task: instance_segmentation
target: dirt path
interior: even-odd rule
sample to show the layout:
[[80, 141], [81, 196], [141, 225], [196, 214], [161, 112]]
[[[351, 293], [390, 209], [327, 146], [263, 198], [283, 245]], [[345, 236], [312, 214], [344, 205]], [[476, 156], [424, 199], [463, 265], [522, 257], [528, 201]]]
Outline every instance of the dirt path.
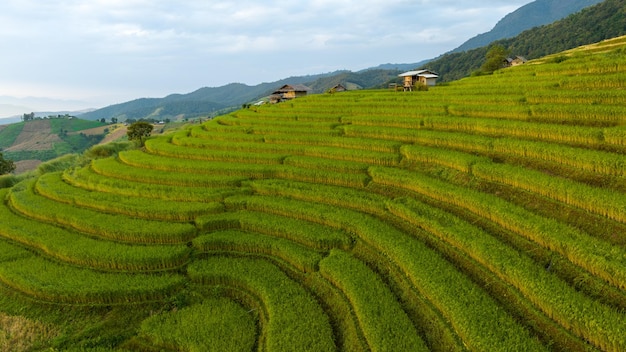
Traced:
[[51, 134], [50, 120], [33, 120], [35, 121], [30, 121], [24, 125], [23, 130], [17, 138], [12, 146], [6, 149], [6, 151], [40, 150], [47, 150], [53, 148], [53, 143], [59, 142], [62, 140], [56, 135]]

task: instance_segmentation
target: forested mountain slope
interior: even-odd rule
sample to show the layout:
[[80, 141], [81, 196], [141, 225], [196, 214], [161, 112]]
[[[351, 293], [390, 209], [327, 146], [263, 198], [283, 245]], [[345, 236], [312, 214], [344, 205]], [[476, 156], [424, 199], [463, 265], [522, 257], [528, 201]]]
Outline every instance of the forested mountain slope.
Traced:
[[0, 191], [0, 328], [3, 346], [20, 343], [22, 349], [159, 351], [164, 350], [366, 351], [506, 351], [593, 350], [622, 351], [626, 349], [626, 112], [624, 105], [626, 36], [484, 76], [470, 78], [418, 92], [379, 90], [313, 95], [288, 102], [242, 110], [146, 142], [145, 148], [115, 153], [115, 148], [100, 147], [89, 155], [99, 157], [61, 172], [49, 172]]
[[585, 8], [599, 3], [605, 0], [537, 0], [524, 6], [509, 14], [499, 21], [491, 31], [478, 35], [450, 52], [461, 52], [486, 46], [497, 40], [514, 37], [524, 31], [538, 26], [547, 25], [564, 18]]
[[[592, 6], [555, 23], [526, 31], [513, 38], [499, 40], [492, 43], [503, 45], [513, 56], [518, 55], [532, 59], [570, 49], [582, 45], [594, 43], [602, 40], [626, 34], [626, 0], [606, 0], [596, 5]], [[441, 80], [446, 81], [456, 80], [469, 75], [480, 67], [485, 60], [489, 47], [485, 46], [462, 53], [454, 53], [445, 55], [429, 63], [428, 68], [439, 73]]]

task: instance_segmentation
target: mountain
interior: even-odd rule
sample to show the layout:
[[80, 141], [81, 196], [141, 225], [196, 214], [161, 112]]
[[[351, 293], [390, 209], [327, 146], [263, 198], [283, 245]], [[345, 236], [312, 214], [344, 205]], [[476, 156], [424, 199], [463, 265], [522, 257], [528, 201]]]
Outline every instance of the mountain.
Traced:
[[187, 94], [173, 94], [163, 98], [143, 98], [119, 104], [113, 105], [84, 114], [80, 115], [81, 118], [91, 120], [99, 120], [103, 118], [109, 120], [114, 117], [120, 120], [149, 118], [160, 119], [190, 118], [215, 113], [221, 110], [240, 106], [270, 94], [275, 89], [286, 84], [300, 84], [335, 75], [347, 71], [338, 71], [324, 74], [290, 77], [274, 82], [263, 83], [253, 86], [237, 83], [233, 83], [218, 87], [205, 87]]
[[[144, 98], [110, 106], [80, 115], [84, 119], [95, 120], [116, 118], [120, 120], [149, 118], [162, 120], [167, 119], [190, 118], [219, 113], [259, 99], [270, 94], [275, 89], [286, 84], [305, 84], [312, 88], [312, 93], [321, 93], [340, 83], [355, 88], [378, 88], [395, 79], [399, 72], [414, 69], [428, 64], [431, 60], [425, 60], [417, 63], [399, 64], [388, 63], [356, 72], [346, 71], [339, 71], [317, 75], [291, 77], [277, 81], [250, 86], [238, 82], [219, 87], [206, 87], [187, 94], [173, 94], [163, 98]], [[601, 0], [573, 0], [569, 1], [549, 0], [537, 0], [506, 16], [489, 32], [473, 38], [450, 53], [455, 53], [479, 46], [484, 46], [495, 40], [516, 35], [526, 29], [549, 23], [594, 4], [601, 2]], [[471, 59], [462, 67], [456, 67], [456, 57], [446, 56], [443, 60], [430, 65], [428, 67], [442, 74], [444, 80], [456, 79], [467, 75], [476, 68], [475, 63], [480, 62], [484, 56], [482, 50], [470, 55]], [[527, 52], [519, 54], [530, 56]]]
[[190, 118], [210, 114], [215, 114], [229, 108], [236, 108], [271, 94], [274, 90], [286, 84], [305, 84], [311, 88], [313, 93], [322, 93], [340, 83], [354, 87], [363, 88], [378, 87], [391, 79], [395, 78], [400, 71], [396, 70], [368, 69], [359, 72], [343, 71], [337, 71], [323, 74], [292, 77], [273, 82], [264, 83], [253, 86], [237, 83], [233, 83], [219, 87], [206, 87], [187, 94], [173, 94], [163, 98], [144, 98], [110, 106], [80, 115], [81, 119], [94, 120], [109, 120], [114, 117], [120, 120], [149, 118], [162, 119]]
[[472, 38], [451, 52], [461, 52], [485, 46], [497, 40], [513, 37], [531, 28], [549, 24], [564, 18], [585, 8], [599, 3], [605, 0], [537, 0], [533, 2], [525, 5], [501, 19], [491, 31], [478, 35]]
[[430, 59], [426, 60], [424, 60], [416, 63], [394, 64], [392, 63], [382, 64], [375, 67], [364, 69], [366, 70], [358, 71], [360, 72], [379, 69], [382, 70], [394, 70], [405, 71], [412, 70], [418, 67], [420, 67], [426, 64], [432, 60]]
[[1, 119], [6, 118], [12, 117], [33, 111], [33, 109], [29, 107], [26, 106], [10, 104], [0, 103], [0, 117], [0, 121], [2, 121]]
[[[626, 0], [606, 0], [598, 4], [582, 10], [552, 24], [533, 28], [524, 32], [513, 38], [503, 39], [493, 42], [493, 45], [502, 45], [513, 55], [520, 55], [530, 59], [538, 58], [547, 55], [626, 34]], [[489, 48], [485, 46], [464, 52], [459, 52], [446, 54], [429, 63], [427, 68], [439, 73], [441, 81], [451, 81], [466, 77], [481, 67]]]
[[198, 114], [216, 112], [228, 106], [208, 100], [198, 100], [186, 99], [185, 95], [174, 94], [164, 98], [142, 98], [119, 104], [113, 105], [80, 115], [81, 118], [88, 120], [110, 120], [115, 117], [121, 121], [129, 119], [153, 118], [158, 120], [179, 117], [192, 117]]
[[379, 88], [384, 86], [389, 80], [396, 79], [398, 74], [402, 72], [402, 70], [396, 69], [370, 69], [357, 72], [352, 72], [348, 71], [331, 76], [318, 79], [312, 82], [305, 83], [311, 88], [313, 93], [322, 93], [327, 91], [338, 84], [341, 84], [352, 90], [357, 89]]
[[20, 98], [16, 97], [4, 95], [0, 97], [0, 119], [5, 118], [19, 116], [25, 113], [35, 112], [36, 116], [61, 115], [74, 112], [85, 112], [86, 108], [90, 106], [90, 103], [84, 101], [57, 99], [41, 97], [24, 97]]
[[0, 118], [0, 126], [5, 125], [21, 122], [21, 117], [16, 116], [14, 117]]

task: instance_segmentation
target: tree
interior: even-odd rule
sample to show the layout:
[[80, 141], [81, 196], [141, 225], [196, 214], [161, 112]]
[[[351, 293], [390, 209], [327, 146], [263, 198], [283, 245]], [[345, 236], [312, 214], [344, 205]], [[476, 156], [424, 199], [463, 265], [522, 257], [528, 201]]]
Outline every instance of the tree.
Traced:
[[35, 114], [36, 113], [32, 112], [28, 114], [26, 113], [24, 113], [22, 117], [22, 120], [26, 122], [27, 121], [31, 121], [35, 119]]
[[484, 73], [492, 73], [497, 70], [503, 68], [504, 62], [508, 54], [508, 50], [503, 46], [498, 44], [491, 47], [486, 55], [486, 59], [485, 63], [481, 67], [481, 71]]
[[132, 124], [128, 127], [127, 134], [129, 140], [134, 141], [139, 141], [140, 146], [143, 147], [146, 138], [150, 136], [153, 129], [153, 125], [147, 122], [143, 121], [137, 121]]
[[4, 159], [3, 155], [0, 151], [0, 175], [2, 175], [10, 173], [14, 171], [15, 169], [15, 165], [13, 161], [8, 159]]

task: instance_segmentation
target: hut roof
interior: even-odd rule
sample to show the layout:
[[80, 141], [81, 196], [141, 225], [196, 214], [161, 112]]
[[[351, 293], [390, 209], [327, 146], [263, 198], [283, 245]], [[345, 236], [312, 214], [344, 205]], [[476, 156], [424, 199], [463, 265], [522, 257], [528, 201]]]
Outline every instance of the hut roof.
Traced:
[[306, 92], [311, 91], [311, 88], [301, 84], [291, 85], [288, 84], [283, 86], [279, 89], [274, 92], [274, 94], [280, 93], [293, 92], [291, 91], [302, 92]]
[[413, 70], [415, 71], [410, 71], [400, 74], [399, 77], [416, 76], [421, 76], [429, 78], [438, 78], [439, 76], [435, 73], [431, 71], [427, 70]]
[[528, 61], [525, 57], [521, 56], [516, 56], [514, 57], [509, 57], [504, 60], [508, 62], [509, 63], [511, 63], [517, 60], [517, 61], [526, 62]]

